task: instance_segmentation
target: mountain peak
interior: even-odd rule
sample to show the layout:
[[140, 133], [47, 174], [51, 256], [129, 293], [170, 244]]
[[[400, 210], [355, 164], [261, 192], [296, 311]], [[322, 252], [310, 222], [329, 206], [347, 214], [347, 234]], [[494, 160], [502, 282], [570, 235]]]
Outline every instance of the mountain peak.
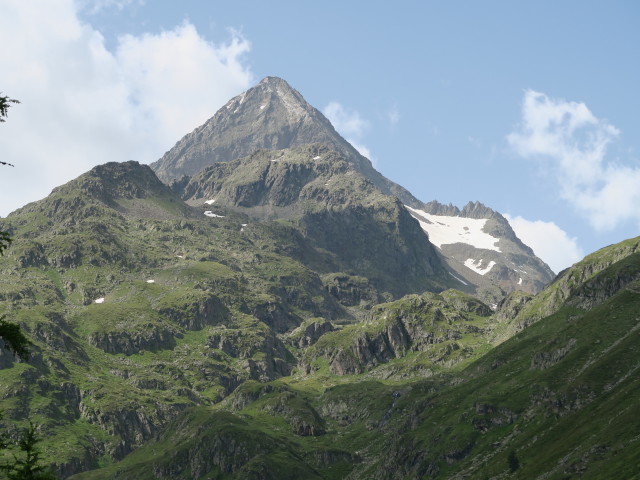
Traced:
[[258, 84], [258, 86], [266, 86], [275, 88], [280, 87], [286, 88], [292, 90], [294, 90], [285, 80], [279, 77], [275, 76], [265, 76]]
[[192, 175], [215, 163], [226, 162], [249, 155], [259, 149], [277, 150], [305, 144], [320, 143], [340, 152], [347, 152], [361, 162], [366, 162], [349, 143], [340, 136], [323, 114], [306, 102], [301, 94], [280, 77], [265, 77], [259, 84], [233, 98], [220, 109], [204, 124], [185, 136], [159, 160], [151, 165], [160, 179], [167, 183], [184, 175]]
[[321, 144], [339, 153], [361, 173], [387, 194], [395, 195], [406, 204], [419, 205], [419, 201], [403, 188], [387, 179], [374, 169], [370, 161], [364, 157], [336, 131], [328, 119], [318, 110], [305, 101], [302, 95], [281, 78], [268, 75], [255, 86], [230, 100], [204, 124], [185, 136], [160, 159], [150, 165], [162, 181], [169, 183], [185, 175], [191, 176], [216, 163], [227, 162], [250, 155], [258, 150], [281, 150], [307, 144]]
[[451, 204], [445, 205], [434, 200], [423, 205], [422, 210], [428, 213], [435, 215], [457, 216], [476, 219], [503, 218], [499, 213], [488, 207], [479, 201], [469, 202], [464, 206], [462, 210]]

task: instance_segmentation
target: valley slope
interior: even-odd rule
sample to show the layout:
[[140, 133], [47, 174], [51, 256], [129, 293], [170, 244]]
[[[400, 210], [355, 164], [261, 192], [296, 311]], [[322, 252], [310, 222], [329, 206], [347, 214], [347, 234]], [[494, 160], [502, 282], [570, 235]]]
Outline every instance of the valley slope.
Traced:
[[[524, 303], [523, 313], [529, 305], [554, 311], [471, 362], [462, 362], [429, 378], [410, 381], [403, 375], [389, 377], [389, 373], [409, 372], [416, 364], [415, 352], [422, 351], [415, 335], [408, 344], [390, 341], [389, 345], [408, 347], [396, 357], [376, 358], [363, 370], [333, 373], [321, 368], [310, 375], [303, 372], [266, 384], [246, 382], [219, 405], [188, 410], [171, 424], [164, 433], [115, 466], [74, 477], [79, 479], [212, 478], [256, 479], [260, 478], [391, 479], [420, 478], [531, 478], [566, 479], [636, 478], [640, 473], [638, 458], [639, 383], [637, 352], [640, 336], [638, 309], [640, 302], [640, 237], [592, 254], [565, 274], [574, 278], [589, 273], [561, 303], [549, 299], [562, 285], [564, 276]], [[453, 313], [459, 325], [478, 326], [489, 320], [496, 330], [523, 318], [505, 302], [493, 321], [485, 315], [487, 307], [459, 293], [446, 293], [409, 298], [378, 306], [364, 323], [364, 335], [354, 335], [348, 329], [324, 335], [317, 344], [343, 348], [352, 342], [351, 353], [355, 357], [369, 345], [370, 352], [378, 351], [376, 331], [386, 331], [391, 340], [396, 320], [426, 333], [443, 320], [446, 326]], [[585, 295], [594, 284], [612, 286], [594, 295]], [[456, 342], [461, 346], [470, 338], [462, 334]]]

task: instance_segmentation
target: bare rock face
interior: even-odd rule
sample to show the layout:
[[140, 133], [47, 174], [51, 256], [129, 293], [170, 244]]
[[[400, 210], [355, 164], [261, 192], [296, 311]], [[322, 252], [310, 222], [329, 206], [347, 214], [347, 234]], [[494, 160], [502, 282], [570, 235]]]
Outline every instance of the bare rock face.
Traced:
[[229, 161], [249, 155], [259, 149], [278, 150], [308, 144], [320, 144], [338, 152], [351, 162], [358, 171], [368, 178], [385, 193], [397, 196], [405, 203], [415, 205], [420, 204], [407, 190], [387, 179], [374, 169], [369, 160], [361, 155], [356, 149], [337, 133], [327, 118], [319, 111], [305, 101], [303, 97], [284, 80], [277, 77], [266, 77], [256, 86], [232, 99], [204, 124], [185, 136], [159, 160], [150, 165], [162, 181], [169, 183], [186, 175], [191, 176], [216, 163]]
[[125, 331], [96, 333], [89, 335], [88, 340], [90, 344], [99, 348], [107, 353], [116, 354], [120, 353], [129, 355], [140, 352], [142, 350], [157, 350], [171, 348], [175, 345], [175, 332], [168, 328], [160, 328], [154, 325], [150, 324], [144, 328], [134, 332], [129, 332]]

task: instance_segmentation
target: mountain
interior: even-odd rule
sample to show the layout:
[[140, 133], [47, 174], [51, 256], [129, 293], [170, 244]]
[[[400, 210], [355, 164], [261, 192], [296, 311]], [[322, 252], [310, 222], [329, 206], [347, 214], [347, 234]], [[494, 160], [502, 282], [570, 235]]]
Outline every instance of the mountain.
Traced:
[[[0, 406], [7, 422], [33, 421], [41, 425], [46, 448], [58, 473], [65, 476], [120, 459], [156, 435], [181, 412], [193, 406], [215, 405], [246, 381], [266, 382], [289, 376], [299, 365], [301, 352], [326, 333], [360, 321], [379, 302], [426, 289], [444, 290], [450, 280], [439, 259], [417, 224], [396, 198], [383, 194], [337, 153], [314, 144], [283, 151], [260, 151], [247, 158], [210, 167], [201, 183], [195, 176], [185, 188], [215, 188], [220, 202], [185, 202], [147, 167], [134, 162], [104, 164], [55, 189], [47, 198], [19, 209], [1, 222], [0, 228], [10, 232], [15, 242], [0, 262], [0, 314], [20, 325], [33, 344], [29, 363], [17, 361], [5, 349], [0, 356]], [[254, 208], [291, 208], [292, 216], [257, 220]], [[313, 148], [322, 156], [309, 168], [308, 156]], [[295, 184], [301, 170], [308, 182]]]
[[[203, 182], [203, 171], [211, 166], [249, 156], [261, 150], [280, 151], [305, 145], [315, 145], [305, 159], [311, 166], [322, 152], [331, 151], [360, 177], [366, 179], [383, 194], [397, 197], [420, 223], [424, 231], [438, 248], [437, 252], [448, 267], [453, 285], [494, 305], [512, 291], [519, 290], [535, 294], [547, 283], [553, 279], [553, 273], [546, 264], [536, 257], [532, 250], [520, 241], [502, 215], [478, 203], [470, 204], [461, 211], [453, 206], [446, 207], [434, 201], [426, 204], [418, 200], [408, 191], [383, 176], [337, 132], [323, 114], [306, 102], [303, 97], [284, 80], [276, 77], [266, 77], [259, 84], [231, 100], [204, 124], [185, 136], [159, 160], [150, 165], [163, 181], [177, 185], [175, 189], [184, 199], [193, 202], [215, 198], [212, 190], [194, 184]], [[258, 206], [274, 218], [282, 214], [287, 219], [294, 202], [290, 201], [287, 209], [278, 204], [279, 200], [266, 205], [250, 205], [254, 213], [258, 215]], [[286, 181], [293, 185], [304, 185], [307, 177], [296, 178], [297, 171], [287, 173]], [[253, 200], [240, 198], [230, 201], [236, 207], [244, 208]], [[219, 167], [216, 174], [218, 183], [226, 167]], [[280, 189], [280, 184], [262, 185], [263, 190], [273, 188]], [[486, 244], [487, 235], [494, 238], [496, 242]], [[484, 238], [486, 243], [474, 244], [477, 238]], [[305, 175], [303, 167], [298, 172]], [[193, 176], [197, 176], [197, 180], [189, 180]]]
[[[246, 382], [216, 407], [195, 408], [180, 415], [161, 435], [114, 466], [73, 477], [79, 479], [214, 478], [255, 479], [259, 478], [378, 479], [431, 478], [538, 478], [561, 479], [638, 478], [637, 442], [640, 384], [636, 351], [640, 335], [637, 311], [640, 300], [640, 237], [592, 254], [553, 283], [527, 304], [547, 304], [550, 293], [561, 288], [564, 278], [584, 278], [554, 307], [555, 313], [541, 318], [495, 348], [480, 347], [472, 359], [446, 367], [446, 351], [450, 360], [481, 338], [468, 334], [486, 319], [489, 309], [461, 293], [413, 296], [376, 307], [357, 333], [348, 328], [324, 334], [315, 346], [341, 348], [350, 345], [351, 357], [368, 352], [369, 365], [363, 370], [337, 371], [320, 362], [313, 374], [297, 375], [288, 380], [265, 383]], [[409, 381], [403, 376], [430, 358], [443, 363], [429, 378]], [[467, 332], [443, 336], [447, 325], [467, 326]], [[497, 311], [507, 323], [520, 313], [501, 309]], [[429, 333], [441, 339], [427, 349]], [[395, 381], [384, 380], [391, 371], [399, 375]], [[402, 324], [410, 335], [403, 339], [399, 329]], [[385, 358], [380, 346], [392, 347]], [[377, 332], [386, 333], [387, 342], [381, 341]], [[593, 286], [607, 285], [606, 294]]]
[[302, 96], [283, 79], [276, 77], [266, 77], [256, 86], [232, 99], [204, 124], [185, 136], [159, 160], [151, 164], [151, 168], [155, 171], [160, 179], [168, 183], [185, 175], [190, 176], [215, 163], [228, 161], [247, 156], [260, 149], [278, 150], [308, 144], [321, 144], [340, 154], [384, 193], [396, 196], [404, 202], [412, 205], [419, 203], [408, 191], [384, 177], [372, 167], [371, 162], [359, 153], [355, 148], [339, 135], [326, 117], [319, 111], [307, 103]]
[[500, 214], [478, 202], [470, 202], [461, 210], [454, 206], [448, 206], [432, 201], [419, 208], [406, 207], [444, 257], [453, 277], [459, 282], [456, 288], [477, 295], [495, 308], [505, 295], [516, 290], [533, 294], [538, 292], [555, 277], [548, 265], [534, 255], [536, 254], [518, 238], [505, 218]]
[[247, 157], [229, 162], [217, 163], [192, 176], [172, 184], [173, 191], [190, 204], [213, 209], [228, 209], [259, 221], [270, 219], [287, 219], [298, 225], [305, 238], [319, 250], [331, 253], [336, 263], [332, 270], [366, 278], [382, 292], [388, 292], [393, 297], [430, 290], [439, 291], [453, 283], [439, 255], [399, 200], [384, 193], [359, 171], [348, 158], [324, 145], [312, 144], [281, 150], [259, 150]]
[[[640, 266], [639, 237], [589, 255], [534, 294], [552, 274], [517, 238], [502, 215], [476, 202], [461, 209], [409, 199], [361, 158], [328, 127], [323, 131], [332, 139], [296, 145], [253, 145], [237, 157], [208, 162], [196, 172], [161, 181], [150, 167], [131, 162], [100, 165], [0, 221], [0, 230], [11, 232], [14, 242], [0, 261], [0, 316], [19, 324], [32, 343], [29, 361], [20, 361], [0, 345], [0, 404], [2, 427], [11, 435], [30, 421], [38, 425], [43, 457], [62, 478], [90, 479], [201, 478], [239, 479], [326, 478], [634, 478], [640, 475], [637, 459], [638, 404], [637, 358]], [[168, 168], [223, 143], [245, 145], [265, 136], [254, 120], [269, 108], [249, 110], [252, 99], [270, 98], [277, 114], [267, 122], [283, 138], [289, 116], [300, 114], [291, 125], [323, 121], [320, 113], [291, 106], [302, 98], [280, 80], [269, 77], [213, 117], [230, 122], [228, 128], [208, 121], [213, 136], [181, 141], [186, 153], [166, 163]]]

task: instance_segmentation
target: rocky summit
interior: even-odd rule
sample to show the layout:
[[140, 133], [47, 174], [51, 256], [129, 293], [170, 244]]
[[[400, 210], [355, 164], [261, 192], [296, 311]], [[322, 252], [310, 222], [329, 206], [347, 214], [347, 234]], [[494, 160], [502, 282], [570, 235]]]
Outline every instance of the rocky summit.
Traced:
[[36, 424], [41, 458], [60, 478], [87, 479], [493, 479], [524, 478], [567, 479], [636, 478], [640, 409], [637, 353], [640, 331], [640, 238], [630, 239], [593, 253], [556, 277], [517, 237], [502, 215], [475, 201], [462, 208], [421, 202], [379, 173], [302, 96], [281, 79], [270, 77], [230, 102], [150, 167], [133, 162], [102, 164], [0, 220], [0, 230], [9, 232], [14, 242], [0, 259], [0, 316], [21, 328], [31, 342], [29, 359], [18, 358], [0, 344], [0, 422], [9, 439], [30, 422]]
[[[212, 200], [213, 190], [203, 184], [206, 170], [219, 163], [229, 162], [252, 155], [260, 150], [280, 151], [303, 145], [316, 145], [304, 158], [305, 167], [287, 173], [286, 179], [279, 179], [277, 184], [262, 185], [262, 191], [273, 190], [271, 196], [279, 195], [283, 185], [292, 188], [307, 183], [306, 170], [312, 168], [314, 163], [327, 163], [321, 152], [334, 152], [332, 156], [349, 166], [353, 174], [365, 179], [382, 194], [398, 198], [418, 221], [442, 258], [454, 286], [477, 296], [494, 306], [511, 291], [520, 290], [534, 294], [553, 278], [553, 273], [546, 264], [536, 257], [532, 250], [518, 239], [505, 218], [498, 213], [476, 202], [460, 210], [453, 206], [444, 206], [435, 201], [423, 203], [402, 187], [387, 179], [372, 167], [371, 163], [338, 134], [325, 116], [305, 101], [303, 97], [284, 80], [276, 77], [267, 77], [256, 86], [231, 100], [203, 125], [184, 137], [158, 161], [150, 165], [162, 180], [174, 183], [176, 191], [187, 201]], [[271, 208], [261, 208], [273, 217], [290, 215], [290, 210], [300, 205], [290, 201], [291, 208], [285, 208], [272, 202]], [[475, 238], [493, 234], [496, 245], [475, 244]], [[232, 199], [233, 206], [244, 208], [254, 200]], [[220, 166], [216, 171], [218, 178], [227, 167]], [[463, 218], [469, 218], [474, 227], [464, 224]], [[252, 205], [253, 210], [257, 215], [259, 205]], [[438, 215], [430, 221], [427, 215]], [[221, 197], [218, 202], [230, 202]], [[471, 231], [480, 233], [474, 236]]]

